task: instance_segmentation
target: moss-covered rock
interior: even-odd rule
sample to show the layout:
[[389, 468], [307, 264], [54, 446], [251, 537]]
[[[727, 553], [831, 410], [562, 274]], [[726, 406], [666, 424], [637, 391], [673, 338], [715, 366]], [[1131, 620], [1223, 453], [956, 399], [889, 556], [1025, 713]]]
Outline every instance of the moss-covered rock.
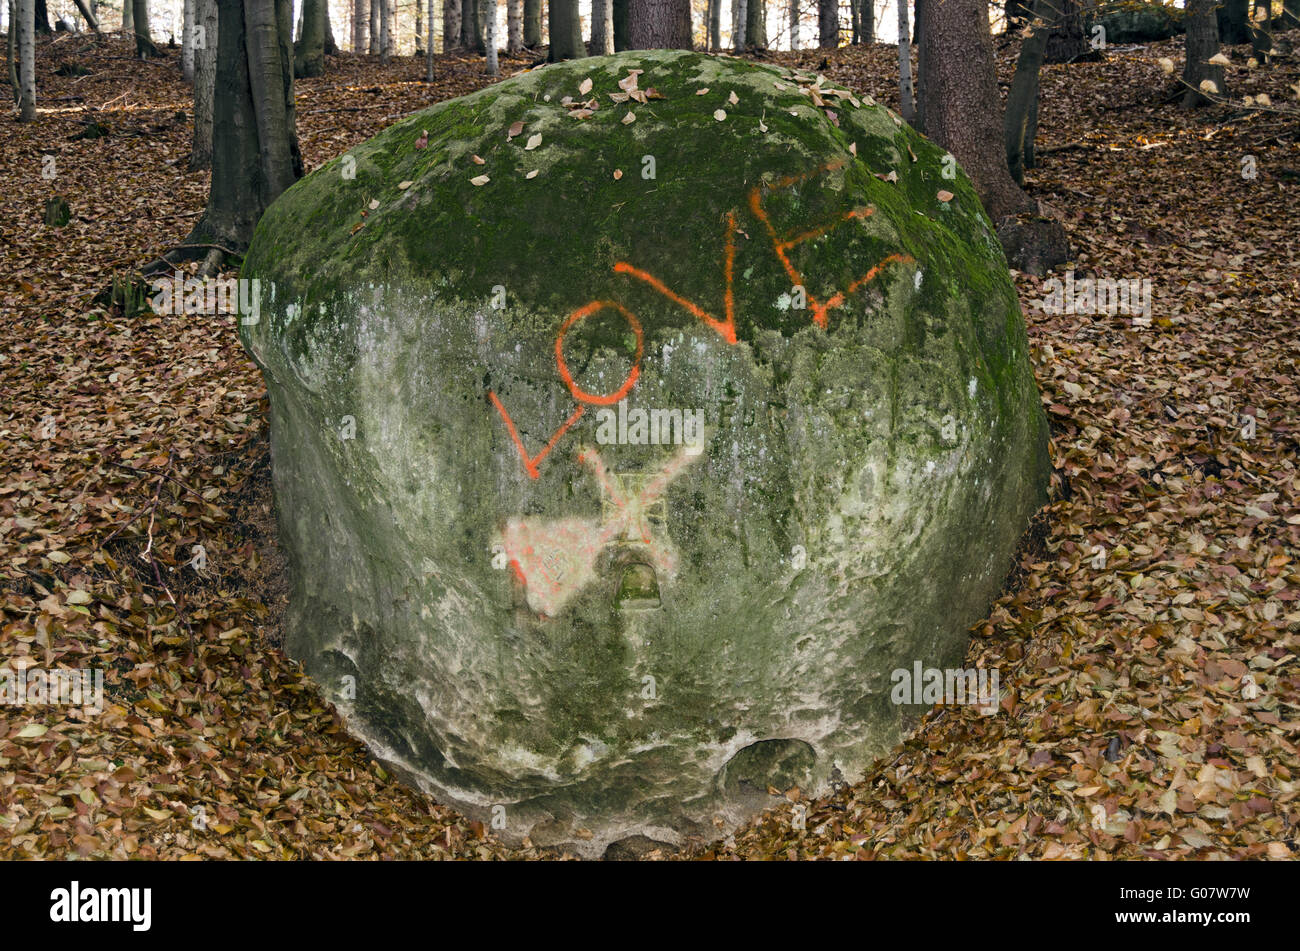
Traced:
[[[1046, 427], [1029, 366], [1023, 321], [1000, 247], [965, 175], [889, 111], [807, 74], [688, 52], [646, 51], [552, 65], [409, 117], [293, 186], [262, 218], [242, 275], [262, 281], [261, 318], [241, 328], [270, 388], [275, 484], [293, 584], [287, 642], [375, 751], [440, 798], [491, 821], [503, 835], [595, 853], [628, 836], [675, 843], [752, 812], [772, 785], [851, 779], [898, 740], [918, 708], [891, 702], [891, 671], [955, 665], [1004, 577], [1018, 536], [1045, 495]], [[639, 440], [648, 410], [661, 438]]]
[[1093, 24], [1100, 24], [1105, 30], [1105, 40], [1107, 44], [1148, 43], [1163, 40], [1184, 32], [1183, 10], [1162, 2], [1139, 2], [1132, 0], [1121, 4], [1108, 5], [1104, 13], [1092, 18], [1087, 26], [1090, 33]]

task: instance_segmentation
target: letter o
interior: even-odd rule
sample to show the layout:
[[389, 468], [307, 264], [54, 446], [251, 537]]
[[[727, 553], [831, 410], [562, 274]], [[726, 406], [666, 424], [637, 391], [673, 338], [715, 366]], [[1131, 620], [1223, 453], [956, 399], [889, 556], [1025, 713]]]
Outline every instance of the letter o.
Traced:
[[[572, 313], [560, 328], [555, 345], [557, 367], [562, 378], [574, 397], [581, 402], [605, 406], [616, 404], [626, 396], [636, 383], [644, 350], [644, 334], [638, 319], [627, 309], [612, 301], [592, 301]], [[612, 394], [604, 395], [590, 394], [577, 385], [564, 359], [562, 350], [564, 337], [573, 325], [608, 306], [617, 309], [632, 329], [636, 338], [636, 353], [632, 367], [621, 387]]]

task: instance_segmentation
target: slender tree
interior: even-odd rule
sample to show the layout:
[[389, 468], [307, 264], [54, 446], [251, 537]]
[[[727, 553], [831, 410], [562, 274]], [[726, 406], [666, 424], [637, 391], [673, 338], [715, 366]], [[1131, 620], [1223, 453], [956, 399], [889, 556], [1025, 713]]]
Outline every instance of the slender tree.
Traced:
[[[800, 27], [800, 19], [799, 0], [789, 0], [788, 9], [790, 44], [792, 50], [796, 50], [801, 46]], [[819, 3], [824, 3], [828, 0], [819, 0]]]
[[427, 0], [428, 5], [426, 21], [427, 25], [427, 43], [425, 52], [426, 60], [426, 82], [431, 84], [435, 81], [434, 66], [434, 0]]
[[905, 121], [912, 123], [916, 118], [916, 111], [912, 80], [911, 61], [910, 26], [906, 0], [897, 0], [898, 22], [897, 30], [900, 73], [900, 114]]
[[191, 170], [205, 170], [211, 168], [214, 96], [216, 76], [218, 32], [219, 28], [217, 0], [197, 0], [194, 34], [195, 58], [194, 103], [194, 128], [189, 166]]
[[134, 34], [134, 8], [132, 0], [122, 0], [122, 32], [125, 34]]
[[1007, 162], [1010, 173], [1017, 184], [1023, 185], [1025, 169], [1033, 167], [1033, 143], [1035, 131], [1031, 118], [1035, 113], [1039, 89], [1039, 77], [1051, 33], [1051, 23], [1055, 0], [1033, 0], [1030, 22], [1031, 33], [1022, 43], [1016, 68], [1008, 94], [1004, 127]]
[[379, 28], [380, 38], [379, 42], [380, 62], [384, 65], [389, 64], [392, 45], [391, 38], [390, 5], [384, 0], [379, 1]]
[[[17, 32], [20, 115], [20, 121], [29, 122], [36, 120], [35, 40], [35, 0], [17, 0], [16, 28]], [[15, 30], [15, 25], [11, 24], [11, 31]]]
[[365, 52], [367, 44], [369, 13], [369, 0], [353, 0], [352, 17], [352, 49], [355, 54]]
[[333, 33], [332, 22], [329, 12], [329, 0], [322, 0], [322, 4], [324, 8], [324, 51], [325, 55], [330, 56], [338, 55], [339, 49]]
[[[1251, 41], [1250, 16], [1250, 0], [1221, 0], [1216, 12], [1219, 40], [1226, 45], [1239, 45]], [[1192, 4], [1189, 1], [1185, 6], [1185, 17]]]
[[497, 0], [482, 0], [482, 4], [485, 14], [485, 34], [486, 70], [487, 74], [494, 77], [499, 75], [499, 68], [497, 42]]
[[611, 0], [592, 0], [590, 53], [597, 56], [610, 54], [614, 53], [612, 22], [612, 13]]
[[195, 61], [194, 38], [194, 29], [196, 21], [196, 0], [183, 0], [181, 71], [183, 80], [190, 83], [194, 82]]
[[161, 55], [150, 36], [148, 0], [131, 0], [134, 8], [134, 32], [137, 56], [144, 59]]
[[707, 43], [709, 50], [721, 50], [720, 30], [721, 18], [721, 0], [708, 0], [706, 7]]
[[744, 33], [745, 47], [752, 50], [766, 50], [768, 46], [766, 26], [766, 9], [765, 0], [746, 0], [745, 7], [745, 29]]
[[15, 105], [21, 106], [22, 95], [18, 72], [17, 38], [20, 28], [16, 0], [6, 0], [9, 22], [7, 33], [6, 56], [6, 68], [9, 84]]
[[922, 77], [926, 100], [925, 109], [926, 134], [934, 141], [949, 151], [970, 176], [987, 212], [995, 223], [1007, 216], [1034, 209], [1034, 204], [1009, 175], [1004, 140], [1004, 124], [996, 79], [986, 0], [946, 0], [925, 4], [925, 18], [919, 41], [926, 49], [924, 60], [926, 75]]
[[1209, 62], [1219, 51], [1219, 41], [1216, 11], [1216, 0], [1188, 0], [1184, 18], [1186, 29], [1185, 47], [1186, 53], [1183, 80], [1187, 87], [1181, 104], [1184, 109], [1194, 108], [1210, 101], [1201, 91], [1203, 83], [1212, 84], [1214, 93], [1226, 94], [1223, 66]]
[[460, 45], [468, 50], [480, 51], [482, 47], [481, 35], [479, 31], [478, 0], [461, 0], [461, 16]]
[[518, 54], [523, 49], [522, 28], [522, 0], [507, 0], [507, 51], [511, 54]]
[[[818, 0], [819, 28], [819, 48], [824, 49], [837, 49], [839, 44], [839, 17], [838, 0]], [[792, 0], [793, 5], [797, 8], [797, 0]]]
[[36, 34], [49, 35], [53, 33], [49, 17], [47, 0], [36, 0], [34, 14], [34, 30]]
[[327, 0], [302, 0], [302, 20], [298, 38], [294, 45], [294, 73], [297, 78], [322, 76], [325, 68], [325, 32], [327, 20]]
[[[1046, 62], [1056, 64], [1070, 62], [1087, 54], [1090, 49], [1083, 25], [1083, 16], [1079, 0], [1054, 0], [1053, 10], [1048, 16], [1048, 21], [1053, 25], [1047, 38], [1044, 56]], [[1031, 4], [1031, 16], [1034, 9]]]
[[218, 0], [219, 24], [211, 186], [207, 207], [188, 238], [170, 257], [196, 257], [195, 251], [208, 251], [202, 271], [214, 274], [228, 252], [242, 254], [251, 239], [255, 225], [269, 204], [304, 173], [297, 138], [293, 86], [292, 7], [290, 0], [259, 0], [253, 4], [235, 0]]
[[461, 20], [461, 0], [443, 0], [443, 53], [460, 46]]
[[75, 6], [90, 29], [97, 33], [101, 31], [99, 20], [93, 7], [93, 0], [74, 0]]
[[550, 61], [555, 62], [567, 59], [580, 58], [586, 56], [586, 51], [582, 36], [578, 0], [548, 0], [548, 24], [550, 43]]
[[525, 47], [531, 49], [540, 45], [542, 36], [541, 21], [542, 0], [523, 0], [523, 43]]
[[371, 55], [381, 52], [380, 41], [380, 28], [381, 6], [384, 0], [370, 0], [368, 14], [368, 51]]
[[747, 8], [748, 0], [732, 0], [732, 19], [733, 45], [735, 52], [743, 52], [746, 47]]

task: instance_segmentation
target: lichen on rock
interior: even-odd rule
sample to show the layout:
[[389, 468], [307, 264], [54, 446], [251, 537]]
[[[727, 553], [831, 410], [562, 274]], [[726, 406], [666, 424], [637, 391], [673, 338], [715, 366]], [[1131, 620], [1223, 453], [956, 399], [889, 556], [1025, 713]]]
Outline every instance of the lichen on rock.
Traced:
[[1024, 327], [1002, 252], [968, 180], [947, 156], [884, 108], [811, 74], [689, 52], [641, 51], [547, 66], [409, 117], [298, 182], [262, 218], [243, 269], [266, 289], [259, 322], [240, 328], [269, 385], [276, 494], [293, 585], [287, 643], [375, 752], [438, 797], [484, 818], [504, 835], [596, 854], [632, 836], [677, 844], [743, 818], [767, 792], [763, 777], [821, 788], [833, 774], [852, 778], [897, 741], [915, 708], [890, 701], [891, 670], [955, 664], [1005, 576], [1017, 539], [1046, 492], [1046, 427], [1030, 370]]

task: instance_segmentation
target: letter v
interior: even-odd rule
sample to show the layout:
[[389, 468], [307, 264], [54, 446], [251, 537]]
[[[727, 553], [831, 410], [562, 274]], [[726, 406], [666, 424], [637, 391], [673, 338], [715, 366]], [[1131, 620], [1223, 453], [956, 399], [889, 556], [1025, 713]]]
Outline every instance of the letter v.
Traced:
[[535, 479], [539, 478], [538, 464], [549, 454], [559, 440], [586, 410], [582, 403], [561, 427], [555, 431], [547, 445], [535, 456], [530, 458], [511, 418], [499, 399], [493, 391], [488, 391], [489, 398], [501, 416], [523, 462], [525, 469], [531, 478]]

